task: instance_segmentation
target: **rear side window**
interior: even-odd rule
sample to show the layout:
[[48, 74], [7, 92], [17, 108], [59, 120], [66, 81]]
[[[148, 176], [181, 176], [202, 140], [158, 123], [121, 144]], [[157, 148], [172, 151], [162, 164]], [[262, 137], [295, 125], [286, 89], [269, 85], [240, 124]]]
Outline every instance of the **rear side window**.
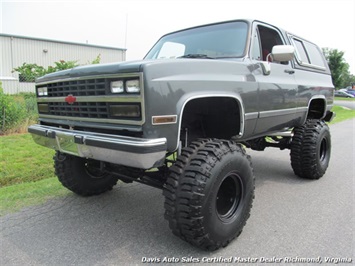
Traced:
[[296, 51], [296, 60], [297, 62], [300, 66], [312, 68], [320, 70], [326, 70], [326, 67], [321, 50], [314, 44], [304, 40], [291, 36], [290, 37], [295, 47]]
[[304, 46], [301, 40], [294, 39], [294, 43], [296, 48], [296, 52], [298, 56], [301, 63], [307, 63], [309, 64], [310, 62]]
[[323, 57], [320, 50], [319, 51], [318, 47], [311, 43], [307, 42], [305, 42], [305, 46], [307, 51], [310, 58], [310, 63], [313, 65], [324, 67], [325, 67], [324, 64]]

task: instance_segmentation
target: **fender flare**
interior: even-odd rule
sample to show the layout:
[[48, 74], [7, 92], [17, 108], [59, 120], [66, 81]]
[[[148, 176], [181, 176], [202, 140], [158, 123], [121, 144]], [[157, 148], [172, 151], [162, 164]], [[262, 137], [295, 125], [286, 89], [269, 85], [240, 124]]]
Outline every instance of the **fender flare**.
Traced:
[[320, 119], [322, 119], [326, 116], [327, 112], [327, 101], [325, 96], [323, 95], [315, 95], [311, 97], [308, 102], [307, 111], [305, 118], [305, 121], [304, 119], [303, 124], [305, 123], [309, 114], [310, 109], [312, 101], [315, 100], [323, 100], [324, 104], [324, 107], [323, 114]]
[[196, 93], [186, 94], [182, 97], [180, 99], [177, 103], [176, 108], [176, 112], [178, 115], [178, 132], [176, 146], [176, 150], [178, 149], [180, 137], [182, 121], [184, 111], [187, 104], [188, 103], [193, 100], [197, 99], [210, 98], [231, 98], [236, 101], [237, 104], [240, 112], [239, 111], [240, 119], [240, 129], [238, 135], [238, 137], [242, 137], [244, 133], [245, 123], [245, 112], [243, 103], [242, 99], [239, 94], [224, 93], [220, 93], [216, 94], [211, 92], [207, 92], [203, 93], [199, 92], [200, 93]]

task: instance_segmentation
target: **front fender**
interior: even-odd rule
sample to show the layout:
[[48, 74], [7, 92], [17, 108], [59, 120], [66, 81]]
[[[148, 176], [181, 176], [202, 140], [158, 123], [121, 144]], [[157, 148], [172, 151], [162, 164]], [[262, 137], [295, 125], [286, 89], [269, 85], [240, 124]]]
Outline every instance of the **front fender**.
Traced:
[[184, 110], [186, 106], [190, 101], [198, 99], [211, 98], [230, 98], [234, 100], [237, 104], [239, 111], [239, 113], [240, 129], [238, 133], [238, 137], [242, 137], [244, 132], [244, 128], [245, 112], [243, 102], [241, 96], [237, 93], [225, 92], [221, 92], [217, 94], [216, 94], [214, 90], [213, 92], [206, 91], [204, 92], [194, 93], [190, 93], [183, 95], [177, 103], [176, 108], [178, 116], [178, 134], [177, 138], [176, 147], [177, 148], [179, 144], [181, 129], [182, 121]]

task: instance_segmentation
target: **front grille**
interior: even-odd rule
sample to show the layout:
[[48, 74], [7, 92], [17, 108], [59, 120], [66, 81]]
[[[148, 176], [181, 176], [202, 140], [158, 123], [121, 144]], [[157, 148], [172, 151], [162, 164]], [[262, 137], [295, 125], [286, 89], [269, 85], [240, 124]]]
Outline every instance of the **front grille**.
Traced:
[[108, 81], [102, 77], [98, 79], [79, 80], [51, 83], [47, 85], [48, 91], [48, 97], [64, 97], [70, 94], [74, 96], [98, 96], [106, 94], [106, 89]]
[[143, 93], [128, 93], [126, 90], [122, 93], [112, 93], [110, 87], [111, 81], [123, 80], [140, 79], [142, 78], [138, 75], [116, 76], [112, 76], [104, 77], [100, 76], [84, 78], [79, 76], [77, 80], [60, 80], [50, 83], [41, 83], [37, 85], [38, 100], [37, 100], [40, 119], [51, 119], [55, 120], [58, 119], [64, 124], [70, 123], [72, 125], [76, 123], [79, 125], [84, 122], [103, 123], [111, 123], [131, 125], [142, 125], [145, 121], [144, 110]]
[[96, 118], [109, 118], [108, 103], [104, 102], [77, 102], [71, 105], [70, 105], [65, 102], [52, 102], [48, 103], [49, 107], [49, 113], [47, 114], [59, 116], [73, 117]]

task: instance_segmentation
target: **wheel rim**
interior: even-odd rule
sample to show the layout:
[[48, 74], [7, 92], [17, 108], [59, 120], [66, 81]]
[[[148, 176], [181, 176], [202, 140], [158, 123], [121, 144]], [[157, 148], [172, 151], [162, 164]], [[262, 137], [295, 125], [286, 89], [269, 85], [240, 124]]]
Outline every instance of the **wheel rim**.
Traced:
[[328, 153], [328, 146], [327, 139], [325, 138], [323, 138], [320, 145], [319, 155], [319, 159], [321, 163], [325, 161]]
[[216, 200], [216, 211], [219, 218], [221, 220], [224, 222], [228, 222], [234, 217], [242, 198], [243, 189], [242, 183], [239, 176], [235, 173], [230, 173], [225, 176], [218, 190]]

